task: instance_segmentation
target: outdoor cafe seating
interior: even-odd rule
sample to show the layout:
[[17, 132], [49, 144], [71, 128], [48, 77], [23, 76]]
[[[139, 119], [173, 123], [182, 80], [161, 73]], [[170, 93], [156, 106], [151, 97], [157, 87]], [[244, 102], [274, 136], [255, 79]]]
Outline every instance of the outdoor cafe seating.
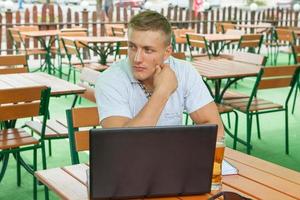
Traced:
[[[36, 9], [31, 16], [29, 11], [20, 12], [10, 21], [9, 12], [1, 12], [0, 45], [1, 49], [0, 62], [0, 192], [0, 199], [15, 199], [17, 194], [26, 199], [89, 199], [89, 188], [87, 172], [92, 167], [89, 162], [90, 140], [89, 130], [93, 128], [101, 128], [100, 119], [95, 96], [95, 85], [98, 77], [108, 69], [112, 63], [127, 57], [129, 51], [127, 41], [128, 21], [132, 15], [138, 11], [128, 8], [111, 10], [110, 15], [104, 17], [105, 13], [86, 10], [75, 12], [56, 9], [57, 17], [44, 16], [52, 14], [51, 6], [45, 6], [36, 19]], [[234, 169], [231, 173], [222, 175], [222, 187], [220, 191], [213, 190], [209, 193], [189, 196], [174, 195], [154, 198], [159, 200], [174, 199], [192, 199], [199, 200], [212, 198], [219, 195], [235, 197], [242, 196], [251, 199], [300, 199], [299, 139], [298, 135], [299, 125], [300, 61], [299, 32], [297, 15], [290, 9], [291, 15], [281, 10], [271, 9], [267, 12], [243, 11], [238, 8], [229, 11], [225, 9], [207, 10], [196, 15], [178, 7], [162, 12], [171, 21], [173, 57], [190, 62], [201, 76], [216, 104], [225, 128], [225, 138], [226, 144], [224, 158]], [[184, 112], [182, 126], [193, 126], [194, 124], [188, 113]], [[64, 17], [69, 20], [64, 23]], [[271, 18], [277, 19], [276, 23]]]

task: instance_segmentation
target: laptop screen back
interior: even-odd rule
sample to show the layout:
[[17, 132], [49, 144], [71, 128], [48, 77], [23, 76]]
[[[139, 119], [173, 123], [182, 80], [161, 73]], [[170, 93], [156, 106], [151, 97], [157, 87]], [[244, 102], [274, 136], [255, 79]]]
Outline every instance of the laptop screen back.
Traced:
[[116, 198], [130, 198], [172, 196], [201, 194], [210, 192], [217, 129], [217, 125], [206, 125], [202, 126], [183, 126], [161, 127], [131, 128], [105, 129], [92, 129], [90, 133], [90, 199]]

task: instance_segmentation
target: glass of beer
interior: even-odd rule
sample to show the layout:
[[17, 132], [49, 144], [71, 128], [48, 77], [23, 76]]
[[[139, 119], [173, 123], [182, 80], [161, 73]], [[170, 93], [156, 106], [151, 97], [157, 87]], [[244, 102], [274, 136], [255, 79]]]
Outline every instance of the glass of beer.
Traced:
[[213, 169], [212, 184], [211, 190], [221, 190], [222, 186], [222, 162], [224, 157], [225, 145], [224, 139], [217, 141], [216, 146], [214, 161]]

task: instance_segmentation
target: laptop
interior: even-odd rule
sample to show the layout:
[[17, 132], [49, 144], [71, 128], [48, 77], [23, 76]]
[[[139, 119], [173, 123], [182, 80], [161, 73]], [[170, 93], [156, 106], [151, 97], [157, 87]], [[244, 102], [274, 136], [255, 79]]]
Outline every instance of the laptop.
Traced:
[[89, 191], [90, 199], [119, 199], [136, 198], [190, 195], [196, 195], [210, 192], [217, 131], [217, 125], [198, 125], [196, 126], [178, 126], [156, 127], [130, 128], [98, 129], [92, 129], [90, 132], [90, 174]]

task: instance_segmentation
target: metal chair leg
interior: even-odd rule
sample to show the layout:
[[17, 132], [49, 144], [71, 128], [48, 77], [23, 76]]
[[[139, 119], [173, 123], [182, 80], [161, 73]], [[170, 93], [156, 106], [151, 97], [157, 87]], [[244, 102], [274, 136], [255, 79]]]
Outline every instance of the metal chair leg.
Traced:
[[228, 112], [227, 115], [228, 127], [231, 128], [231, 124], [230, 115]]
[[286, 107], [285, 114], [285, 150], [286, 154], [289, 154], [289, 132], [288, 128], [289, 130], [288, 123], [288, 107]]
[[49, 156], [52, 156], [52, 144], [50, 138], [48, 141], [48, 144]]
[[295, 106], [298, 92], [298, 88], [300, 92], [300, 79], [298, 79], [296, 88], [295, 93], [294, 99], [293, 102], [292, 110], [292, 114], [294, 114]]
[[238, 137], [237, 139], [238, 127], [238, 115], [236, 111], [233, 111], [233, 112], [235, 116], [235, 123], [234, 138], [233, 145], [233, 149], [236, 149], [237, 143]]
[[2, 167], [0, 173], [0, 182], [1, 182], [4, 176], [8, 163], [9, 158], [9, 154], [4, 154], [3, 156], [2, 163]]
[[45, 143], [43, 140], [41, 143], [41, 149], [42, 153], [41, 151], [42, 155], [42, 165], [43, 169], [47, 169], [46, 156], [45, 147]]
[[[33, 177], [33, 199], [36, 200], [37, 200], [37, 180], [34, 174]], [[38, 149], [34, 148], [33, 157], [33, 171], [35, 172], [37, 169], [37, 150]]]
[[252, 122], [252, 118], [251, 114], [247, 113], [246, 117], [247, 123], [247, 154], [248, 154], [252, 153], [250, 152], [251, 150], [250, 144], [251, 140], [251, 130]]
[[20, 186], [21, 184], [21, 171], [20, 156], [20, 152], [16, 152], [15, 155], [16, 160], [17, 172], [17, 185]]
[[258, 139], [261, 139], [260, 128], [259, 115], [257, 112], [255, 113], [256, 117], [257, 131]]

